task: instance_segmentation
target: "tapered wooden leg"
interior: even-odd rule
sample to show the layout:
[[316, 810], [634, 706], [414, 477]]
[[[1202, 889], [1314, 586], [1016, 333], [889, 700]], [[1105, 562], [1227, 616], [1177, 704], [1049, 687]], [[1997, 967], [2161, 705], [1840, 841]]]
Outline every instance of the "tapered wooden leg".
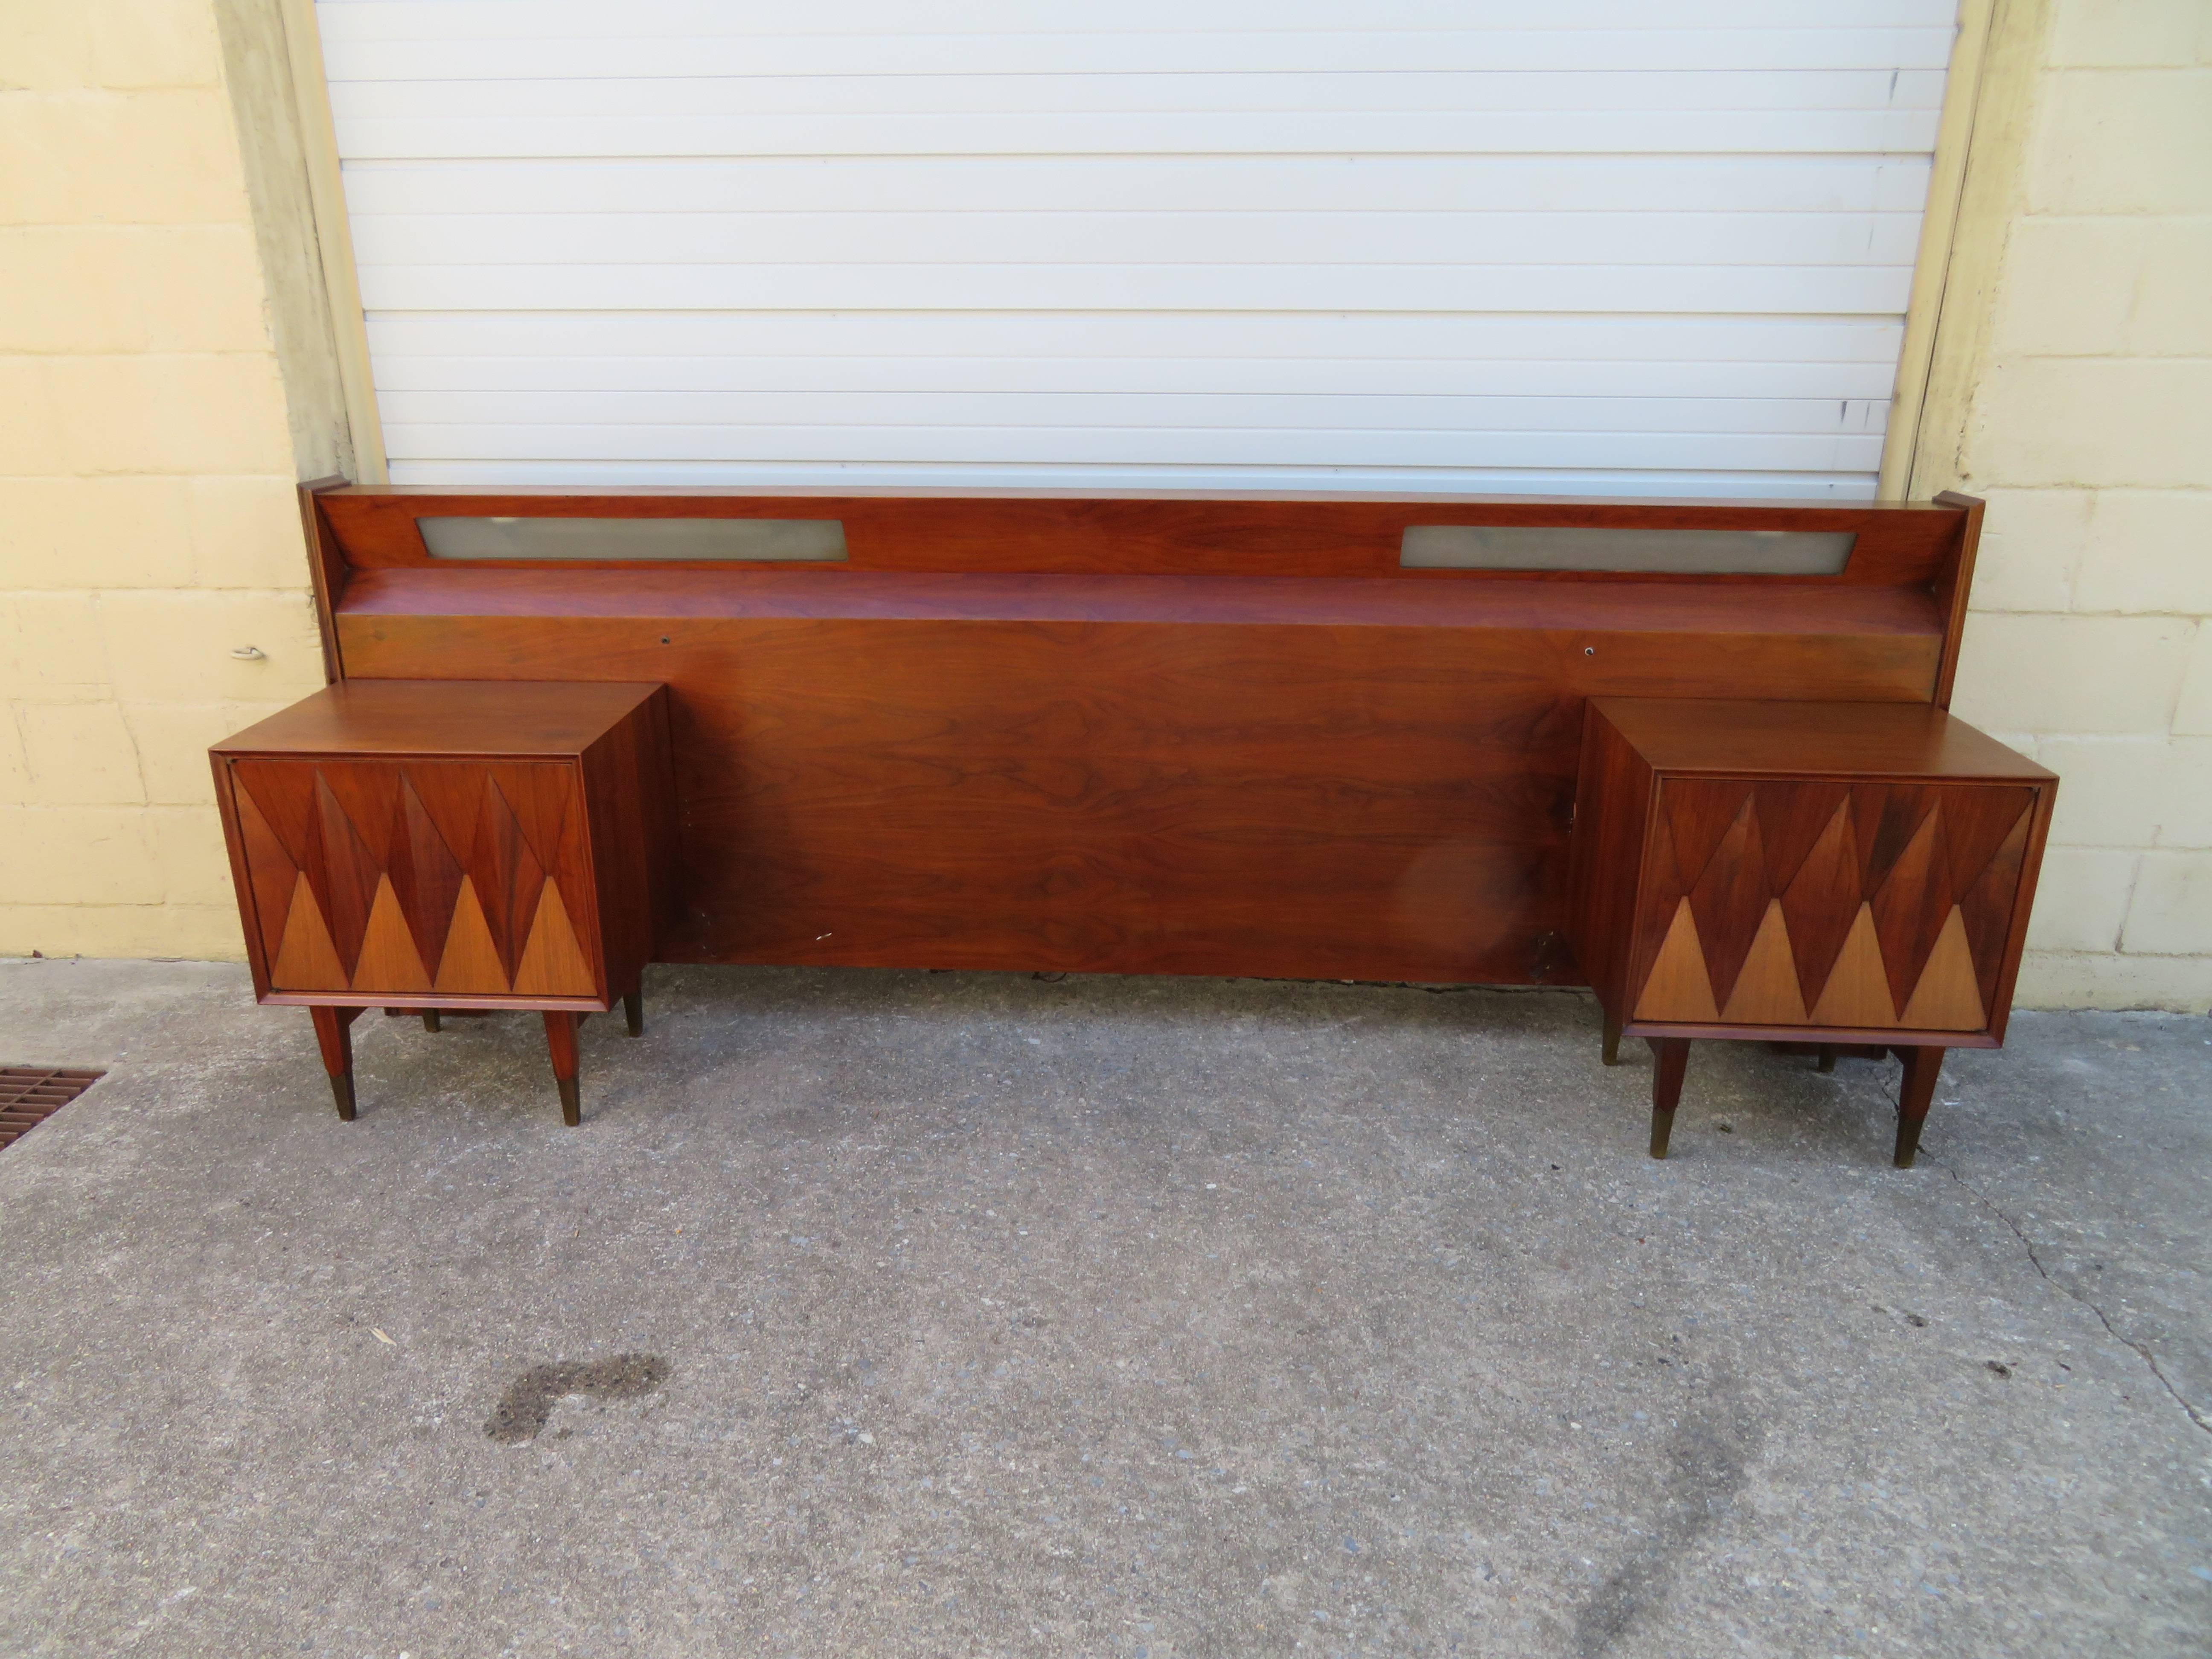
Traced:
[[1604, 1016], [1601, 1054], [1601, 1063], [1607, 1066], [1619, 1065], [1619, 1048], [1622, 1033], [1622, 1021], [1609, 1011]]
[[1946, 1049], [1941, 1047], [1913, 1047], [1897, 1049], [1905, 1068], [1900, 1092], [1899, 1113], [1893, 1160], [1898, 1169], [1910, 1169], [1914, 1164], [1922, 1128], [1932, 1102]]
[[349, 1026], [362, 1011], [356, 1007], [317, 1006], [310, 1009], [324, 1064], [328, 1073], [337, 1112], [342, 1121], [352, 1121], [356, 1115]]
[[623, 999], [627, 1024], [628, 1035], [632, 1037], [642, 1036], [644, 1030], [641, 990], [627, 993]]
[[439, 1032], [441, 1028], [440, 1012], [435, 1010], [424, 1010], [422, 1014], [422, 1024], [426, 1031], [434, 1033]]
[[1649, 1038], [1656, 1058], [1650, 1155], [1656, 1159], [1663, 1159], [1668, 1155], [1671, 1130], [1683, 1083], [1690, 1046], [1689, 1039]]
[[1836, 1066], [1838, 1056], [1837, 1045], [1830, 1043], [1817, 1044], [1818, 1053], [1816, 1071], [1823, 1074], [1832, 1073]]
[[580, 1110], [577, 1036], [579, 1019], [573, 1012], [545, 1011], [544, 1018], [550, 1053], [560, 1096], [564, 1123], [573, 1127], [580, 1123]]

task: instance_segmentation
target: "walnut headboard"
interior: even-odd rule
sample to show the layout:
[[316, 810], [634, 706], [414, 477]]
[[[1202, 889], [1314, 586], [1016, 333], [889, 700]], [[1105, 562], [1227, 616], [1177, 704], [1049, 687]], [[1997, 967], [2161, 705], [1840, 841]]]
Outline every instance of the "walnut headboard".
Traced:
[[1887, 507], [1741, 501], [769, 494], [331, 488], [306, 494], [328, 665], [334, 678], [658, 680], [672, 688], [683, 918], [658, 951], [662, 960], [1248, 975], [1508, 983], [1577, 981], [1559, 938], [1582, 707], [1591, 694], [1948, 702], [1981, 513], [1970, 497]]

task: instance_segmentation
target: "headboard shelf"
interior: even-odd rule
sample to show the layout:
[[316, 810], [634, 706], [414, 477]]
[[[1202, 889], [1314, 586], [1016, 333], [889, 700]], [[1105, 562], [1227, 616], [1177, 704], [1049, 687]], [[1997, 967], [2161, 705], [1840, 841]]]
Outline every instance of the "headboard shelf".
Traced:
[[[1598, 501], [1534, 498], [1060, 496], [1028, 494], [909, 495], [731, 493], [345, 490], [325, 491], [318, 499], [351, 568], [365, 569], [434, 563], [416, 521], [453, 517], [817, 520], [842, 524], [847, 557], [813, 571], [826, 579], [871, 570], [1028, 574], [1139, 574], [1370, 578], [1446, 582], [1527, 578], [1536, 574], [1401, 567], [1401, 548], [1407, 528], [1475, 526], [1594, 530], [1852, 534], [1856, 542], [1840, 575], [1638, 575], [1640, 580], [1886, 586], [1930, 583], [1958, 542], [1958, 511], [1941, 507], [1785, 502]], [[1541, 580], [1613, 580], [1616, 571], [1553, 571]], [[566, 556], [548, 565], [572, 570], [586, 562]], [[728, 569], [720, 561], [694, 568]]]
[[1942, 615], [1925, 588], [1791, 585], [1784, 588], [1635, 580], [1565, 583], [1528, 579], [1437, 585], [1376, 579], [860, 572], [825, 582], [813, 569], [669, 569], [653, 568], [377, 568], [355, 574], [337, 609], [340, 621], [372, 615], [689, 617], [862, 617], [988, 621], [1112, 621], [1186, 623], [1528, 629], [1612, 632], [1913, 635], [1940, 645]]

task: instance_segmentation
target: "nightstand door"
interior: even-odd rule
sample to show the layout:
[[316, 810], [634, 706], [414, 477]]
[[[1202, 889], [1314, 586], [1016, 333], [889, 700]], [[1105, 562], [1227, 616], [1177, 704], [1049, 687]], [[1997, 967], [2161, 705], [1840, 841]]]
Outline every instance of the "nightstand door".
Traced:
[[272, 991], [470, 996], [592, 996], [603, 994], [586, 821], [577, 767], [568, 763], [237, 758], [229, 771], [248, 888], [249, 934]]
[[1979, 1033], [1990, 1027], [2032, 828], [2037, 790], [2017, 785], [1662, 778], [1645, 854], [1631, 1006], [1635, 1021]]

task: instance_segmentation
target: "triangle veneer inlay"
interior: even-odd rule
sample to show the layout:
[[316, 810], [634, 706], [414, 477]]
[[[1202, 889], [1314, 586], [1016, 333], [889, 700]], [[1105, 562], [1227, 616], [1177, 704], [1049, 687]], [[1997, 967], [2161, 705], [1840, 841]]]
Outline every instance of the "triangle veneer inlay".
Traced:
[[1955, 906], [1950, 909], [1922, 975], [1899, 1021], [1903, 1026], [1917, 1029], [1960, 1032], [1981, 1030], [1987, 1023], [1987, 1012], [1977, 987], [1975, 969], [1960, 910]]
[[549, 876], [560, 869], [565, 820], [573, 793], [572, 775], [564, 766], [532, 765], [501, 769], [498, 786], [514, 816], [524, 841]]
[[1778, 893], [1787, 889], [1850, 793], [1847, 785], [1792, 781], [1756, 785], [1754, 793], [1767, 878], [1772, 891]]
[[1929, 812], [1870, 902], [1893, 1005], [1903, 1006], [1918, 981], [1952, 906], [1948, 891], [1948, 872], [1941, 811]]
[[1721, 1018], [1727, 1022], [1758, 1024], [1800, 1025], [1807, 1024], [1808, 1016], [1781, 902], [1771, 900]]
[[1749, 793], [1688, 896], [1716, 1001], [1728, 1001], [1772, 896], [1767, 879], [1759, 825]]
[[463, 877], [460, 865], [405, 774], [395, 804], [389, 874], [413, 942], [427, 969], [435, 975]]
[[1846, 1028], [1881, 1028], [1895, 1026], [1897, 1019], [1870, 906], [1863, 902], [1857, 908], [1843, 947], [1810, 1015], [1812, 1024]]
[[480, 813], [472, 854], [465, 862], [506, 977], [512, 980], [535, 915], [546, 872], [530, 848], [514, 811], [494, 779], [487, 775], [483, 784]]
[[426, 762], [407, 767], [409, 790], [456, 861], [466, 870], [472, 860], [485, 783], [480, 769], [467, 763]]
[[1679, 901], [1671, 926], [1648, 975], [1636, 1007], [1635, 1018], [1640, 1020], [1712, 1023], [1719, 1017], [1689, 900]]
[[348, 978], [305, 872], [297, 877], [283, 939], [270, 971], [272, 988], [292, 991], [343, 990], [349, 988]]
[[1955, 788], [1942, 791], [1949, 878], [1949, 896], [1954, 903], [1960, 902], [1996, 858], [2033, 802], [2033, 792], [2023, 788]]
[[251, 797], [241, 787], [232, 791], [240, 828], [241, 847], [261, 936], [264, 961], [274, 963], [280, 952], [298, 873], [275, 833]]
[[544, 887], [534, 926], [516, 975], [514, 988], [516, 994], [592, 995], [596, 990], [595, 977], [576, 937], [557, 883], [548, 882]]
[[417, 951], [405, 921], [392, 882], [387, 878], [379, 881], [353, 976], [355, 988], [377, 992], [429, 991], [433, 981]]
[[1752, 796], [1751, 784], [1725, 780], [1670, 780], [1662, 793], [1681, 885], [1685, 890], [1694, 888]]
[[452, 924], [442, 950], [434, 988], [439, 992], [459, 994], [506, 994], [510, 986], [471, 879], [465, 877], [458, 891]]
[[322, 783], [366, 848], [370, 863], [380, 871], [388, 866], [391, 852], [390, 839], [394, 823], [400, 775], [390, 763], [326, 763], [318, 768]]
[[1959, 903], [1978, 981], [1985, 1005], [1993, 1000], [2011, 926], [2033, 815], [2023, 811], [1980, 877]]
[[1862, 896], [1870, 900], [1882, 885], [1894, 864], [1911, 842], [1935, 803], [1933, 790], [1918, 786], [1894, 783], [1856, 786], [1852, 791], [1850, 803], [1854, 822], [1855, 841], [1862, 864]]
[[233, 771], [242, 790], [253, 798], [291, 862], [296, 868], [306, 869], [319, 860], [320, 849], [315, 775], [312, 769], [289, 763], [241, 761]]
[[318, 774], [318, 793], [323, 855], [319, 864], [305, 866], [305, 872], [315, 890], [340, 959], [349, 976], [358, 957], [374, 896], [384, 874], [382, 862], [370, 849], [351, 822], [325, 775]]
[[1802, 999], [1809, 1006], [1818, 1002], [1847, 938], [1861, 902], [1861, 884], [1852, 814], [1847, 800], [1838, 805], [1826, 826], [1780, 898], [1797, 967]]

